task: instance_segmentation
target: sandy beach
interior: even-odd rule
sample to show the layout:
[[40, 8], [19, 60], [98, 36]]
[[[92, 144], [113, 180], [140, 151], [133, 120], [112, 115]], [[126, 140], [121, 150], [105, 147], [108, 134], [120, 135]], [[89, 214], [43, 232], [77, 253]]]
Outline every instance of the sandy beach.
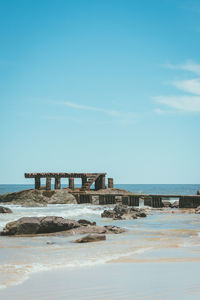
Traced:
[[91, 299], [100, 300], [112, 300], [116, 299], [123, 300], [154, 300], [158, 299], [167, 300], [186, 300], [190, 299], [195, 300], [199, 300], [200, 288], [200, 283], [199, 272], [200, 262], [169, 262], [165, 263], [156, 261], [153, 263], [125, 263], [107, 264], [102, 266], [86, 267], [79, 269], [67, 271], [67, 270], [48, 272], [43, 272], [38, 274], [32, 275], [30, 279], [19, 285], [0, 291], [0, 298], [6, 300], [23, 300], [27, 299], [32, 300], [64, 300], [68, 299], [79, 300], [87, 300]]
[[107, 235], [106, 241], [82, 244], [72, 243], [78, 236], [42, 236], [12, 237], [0, 236], [0, 299], [7, 300], [39, 299], [44, 300], [66, 299], [73, 300], [112, 300], [116, 299], [129, 300], [140, 300], [144, 299], [151, 300], [159, 299], [166, 300], [194, 300], [199, 299], [200, 238], [199, 229], [200, 222], [199, 215], [192, 213], [178, 213], [178, 209], [153, 210], [146, 218], [131, 220], [115, 220], [100, 217], [104, 207], [85, 204], [81, 205], [73, 204], [64, 204], [62, 205], [48, 205], [44, 207], [36, 207], [26, 208], [19, 205], [6, 205], [13, 209], [13, 214], [6, 214], [1, 217], [0, 228], [4, 227], [6, 223], [24, 216], [36, 216], [57, 215], [77, 220], [83, 218], [95, 221], [101, 226], [110, 224], [126, 228], [126, 232], [121, 234]]

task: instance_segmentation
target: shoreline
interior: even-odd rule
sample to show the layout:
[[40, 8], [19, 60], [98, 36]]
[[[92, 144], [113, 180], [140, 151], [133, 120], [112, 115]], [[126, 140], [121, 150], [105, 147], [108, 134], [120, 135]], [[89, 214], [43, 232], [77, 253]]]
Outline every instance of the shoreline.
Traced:
[[[28, 297], [31, 300], [39, 299], [58, 300], [66, 299], [73, 300], [112, 300], [116, 299], [129, 300], [143, 300], [172, 299], [197, 300], [195, 292], [183, 298], [181, 287], [182, 276], [188, 277], [188, 267], [194, 271], [189, 276], [198, 278], [198, 270], [200, 265], [199, 250], [200, 243], [199, 226], [200, 222], [198, 214], [194, 214], [194, 210], [187, 209], [151, 208], [151, 212], [148, 217], [134, 220], [115, 220], [108, 218], [101, 218], [102, 211], [107, 207], [111, 208], [115, 205], [92, 205], [87, 203], [81, 204], [48, 204], [42, 207], [28, 207], [12, 204], [13, 213], [2, 216], [1, 227], [5, 223], [24, 216], [50, 216], [54, 215], [75, 220], [84, 219], [97, 222], [99, 226], [110, 225], [118, 226], [129, 229], [124, 235], [109, 235], [106, 242], [81, 245], [72, 243], [73, 237], [55, 235], [18, 236], [11, 238], [2, 237], [0, 251], [1, 285], [6, 284], [6, 288], [0, 290], [0, 298], [7, 300], [17, 299], [22, 300]], [[162, 284], [156, 286], [154, 280], [160, 281], [160, 278], [151, 278], [155, 272], [162, 277], [166, 269], [169, 277], [173, 271], [176, 275], [175, 284], [166, 276], [166, 285], [178, 284], [177, 290], [174, 295], [168, 295], [162, 294]], [[143, 294], [142, 283], [145, 287], [146, 281], [153, 288], [149, 291], [149, 295]], [[192, 289], [193, 284], [189, 278], [188, 289]], [[98, 294], [99, 288], [99, 283], [102, 283], [102, 293]], [[136, 290], [131, 290], [134, 283]], [[103, 289], [108, 283], [108, 289]], [[156, 298], [157, 293], [162, 296]], [[51, 292], [51, 284], [54, 288]], [[118, 279], [114, 274], [118, 274]], [[94, 283], [90, 286], [90, 281]], [[34, 291], [31, 286], [35, 286]]]
[[[27, 280], [20, 284], [0, 291], [0, 297], [5, 300], [24, 300], [28, 298], [29, 300], [42, 299], [54, 299], [64, 300], [68, 299], [79, 300], [87, 300], [91, 299], [98, 300], [112, 300], [116, 299], [129, 300], [140, 300], [144, 299], [153, 300], [158, 300], [162, 299], [169, 300], [175, 300], [179, 299], [186, 300], [190, 299], [199, 300], [200, 287], [199, 270], [200, 262], [184, 262], [175, 263], [171, 262], [152, 262], [150, 263], [133, 263], [107, 264], [68, 270], [60, 270], [41, 272], [33, 275]], [[187, 266], [187, 276], [185, 276], [185, 269]]]

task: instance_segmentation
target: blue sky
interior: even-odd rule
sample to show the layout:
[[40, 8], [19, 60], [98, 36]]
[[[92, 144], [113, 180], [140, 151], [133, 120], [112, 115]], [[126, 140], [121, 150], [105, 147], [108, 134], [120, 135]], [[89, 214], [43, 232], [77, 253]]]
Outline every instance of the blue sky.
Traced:
[[88, 0], [28, 1], [15, 0], [6, 1], [0, 0], [0, 100], [1, 104], [0, 115], [1, 124], [0, 131], [0, 183], [29, 183], [23, 177], [24, 172], [39, 171], [68, 171], [107, 172], [110, 177], [114, 177], [116, 183], [199, 183], [200, 147], [199, 131], [200, 127], [200, 1], [174, 0], [131, 1], [125, 0]]

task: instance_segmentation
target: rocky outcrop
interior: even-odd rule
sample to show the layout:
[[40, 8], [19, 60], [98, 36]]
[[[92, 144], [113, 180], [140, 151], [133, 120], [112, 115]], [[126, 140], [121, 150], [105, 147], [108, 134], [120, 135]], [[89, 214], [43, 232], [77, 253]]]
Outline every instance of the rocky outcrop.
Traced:
[[106, 240], [106, 236], [103, 234], [89, 234], [81, 238], [74, 241], [74, 243], [84, 243], [93, 242], [102, 241]]
[[23, 217], [16, 221], [10, 222], [6, 225], [1, 234], [2, 235], [14, 235], [35, 234], [39, 234], [55, 232], [63, 231], [68, 230], [82, 226], [77, 222], [72, 220], [68, 220], [61, 217], [50, 216], [48, 217]]
[[12, 213], [12, 210], [11, 209], [6, 207], [0, 206], [0, 214], [5, 213]]
[[91, 222], [86, 220], [80, 220], [77, 222], [73, 220], [63, 219], [65, 218], [53, 216], [47, 217], [25, 217], [8, 223], [5, 227], [1, 233], [1, 235], [26, 235], [49, 234], [64, 235], [85, 234], [89, 234], [93, 233], [98, 234], [118, 234], [126, 231], [125, 229], [114, 226], [97, 226], [95, 222]]
[[101, 215], [101, 217], [106, 218], [111, 218], [114, 220], [126, 220], [135, 219], [148, 216], [147, 215], [147, 210], [133, 207], [128, 207], [120, 205], [116, 205], [114, 209], [112, 210], [104, 210], [104, 211]]
[[47, 204], [75, 204], [77, 203], [76, 199], [68, 190], [62, 189], [60, 190], [25, 190], [18, 192], [1, 195], [0, 196], [0, 202], [6, 203], [19, 204], [20, 204], [27, 207], [36, 206], [41, 205], [39, 206], [44, 206]]

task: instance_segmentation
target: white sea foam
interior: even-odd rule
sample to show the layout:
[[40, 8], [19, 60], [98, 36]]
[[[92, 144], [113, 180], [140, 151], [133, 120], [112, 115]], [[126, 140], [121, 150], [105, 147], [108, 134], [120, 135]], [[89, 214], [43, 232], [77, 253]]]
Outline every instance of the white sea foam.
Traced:
[[65, 262], [56, 263], [52, 262], [47, 264], [42, 263], [22, 264], [5, 264], [0, 266], [0, 274], [6, 273], [7, 274], [12, 274], [5, 280], [1, 280], [0, 289], [6, 288], [10, 286], [17, 285], [22, 283], [30, 277], [34, 273], [47, 271], [63, 269], [69, 269], [86, 267], [104, 264], [110, 261], [120, 259], [118, 258], [134, 255], [138, 255], [143, 253], [152, 249], [151, 247], [145, 248], [138, 249], [124, 253], [117, 253], [112, 255], [108, 255], [104, 257], [91, 257], [84, 260], [75, 260], [72, 262], [63, 263]]

